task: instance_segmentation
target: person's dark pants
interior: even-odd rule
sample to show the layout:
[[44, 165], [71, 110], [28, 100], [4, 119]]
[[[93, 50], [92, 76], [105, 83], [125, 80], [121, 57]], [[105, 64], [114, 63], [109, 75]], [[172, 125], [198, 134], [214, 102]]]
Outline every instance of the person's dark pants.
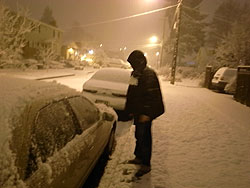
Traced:
[[136, 144], [134, 153], [137, 158], [141, 159], [143, 164], [146, 165], [150, 166], [150, 162], [152, 153], [152, 138], [151, 129], [152, 121], [151, 121], [144, 123], [140, 123], [138, 122], [138, 118], [135, 118], [134, 122], [135, 126], [135, 132]]

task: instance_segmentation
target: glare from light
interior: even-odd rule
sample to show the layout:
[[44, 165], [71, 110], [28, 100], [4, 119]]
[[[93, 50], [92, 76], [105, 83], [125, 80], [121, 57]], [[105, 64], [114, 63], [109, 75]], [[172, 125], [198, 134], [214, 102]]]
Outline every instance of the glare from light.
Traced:
[[69, 48], [68, 51], [71, 55], [72, 54], [74, 53], [74, 49], [73, 48]]
[[159, 39], [155, 36], [151, 36], [153, 37], [150, 37], [150, 42], [152, 43], [156, 43], [158, 40]]
[[104, 46], [102, 45], [104, 44], [100, 44], [100, 47]]
[[89, 58], [86, 58], [85, 61], [89, 62], [93, 62], [93, 59]]
[[128, 48], [125, 46], [124, 49], [125, 50]]
[[144, 53], [144, 56], [147, 57], [147, 53]]
[[156, 56], [159, 56], [160, 52], [156, 52]]
[[82, 60], [80, 61], [84, 61], [86, 57], [86, 54], [82, 55], [80, 59]]
[[89, 50], [89, 54], [92, 54], [90, 55], [94, 54], [94, 51], [93, 50]]

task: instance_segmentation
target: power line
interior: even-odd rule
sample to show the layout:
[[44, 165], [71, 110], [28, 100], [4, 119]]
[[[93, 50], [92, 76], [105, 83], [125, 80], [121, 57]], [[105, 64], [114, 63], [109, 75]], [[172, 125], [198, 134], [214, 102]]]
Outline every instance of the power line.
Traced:
[[[104, 21], [100, 22], [93, 23], [82, 25], [76, 26], [79, 27], [88, 27], [98, 25], [109, 23], [121, 21], [133, 18], [136, 18], [137, 17], [146, 15], [158, 12], [172, 8], [176, 7], [179, 5], [177, 4], [175, 5], [169, 6], [162, 8], [149, 11], [137, 14], [132, 15], [130, 16], [114, 19]], [[70, 29], [72, 28], [67, 28]]]

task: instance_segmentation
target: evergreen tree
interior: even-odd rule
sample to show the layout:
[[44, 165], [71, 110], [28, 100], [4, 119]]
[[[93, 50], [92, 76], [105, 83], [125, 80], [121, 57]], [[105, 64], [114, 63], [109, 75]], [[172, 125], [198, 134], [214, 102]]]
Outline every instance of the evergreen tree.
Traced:
[[231, 31], [232, 26], [234, 23], [245, 19], [247, 14], [249, 11], [247, 4], [243, 4], [237, 0], [226, 0], [218, 7], [214, 14], [214, 16], [210, 24], [209, 25], [210, 32], [209, 33], [209, 38], [208, 43], [210, 47], [215, 48], [216, 48], [217, 44]]
[[237, 1], [230, 0], [224, 2], [218, 9], [212, 23], [214, 27], [212, 28], [214, 33], [212, 33], [214, 38], [210, 37], [210, 42], [213, 44], [214, 54], [216, 60], [214, 66], [218, 67], [225, 66], [237, 67], [239, 65], [250, 65], [250, 53], [249, 55], [250, 48], [250, 7], [248, 3], [240, 3]]
[[[179, 47], [178, 51], [179, 59], [188, 56], [192, 56], [197, 53], [202, 46], [204, 46], [205, 40], [205, 32], [204, 30], [206, 26], [206, 23], [204, 23], [204, 20], [207, 16], [200, 13], [199, 7], [203, 0], [185, 0], [183, 2], [181, 14], [181, 20], [179, 38]], [[173, 49], [174, 41], [176, 38], [176, 32], [173, 26], [174, 26], [173, 22], [168, 24], [173, 28], [171, 28], [172, 30], [168, 39], [165, 45], [165, 49], [167, 49], [167, 53], [173, 53]], [[166, 14], [169, 19], [170, 17], [169, 22], [172, 18], [176, 22], [176, 10], [174, 14], [173, 11], [170, 11]]]
[[51, 25], [55, 27], [57, 27], [57, 24], [55, 18], [53, 17], [53, 13], [49, 6], [45, 7], [43, 14], [40, 20], [41, 21], [47, 24]]
[[219, 67], [224, 66], [236, 67], [239, 65], [245, 65], [250, 64], [250, 57], [249, 53], [250, 49], [250, 32], [246, 26], [245, 28], [245, 25], [239, 23], [235, 23], [232, 27], [232, 31], [225, 36], [221, 41], [218, 46], [215, 52], [216, 62], [215, 66]]
[[206, 15], [201, 14], [199, 8], [199, 6], [202, 1], [203, 0], [186, 0], [184, 1], [183, 2], [183, 9], [181, 17], [180, 34], [179, 38], [180, 47], [179, 45], [180, 50], [181, 51], [183, 56], [188, 55], [193, 55], [193, 53], [197, 53], [202, 46], [204, 46], [205, 40], [205, 33], [204, 28], [205, 30], [206, 25], [204, 22], [205, 17], [206, 19]]

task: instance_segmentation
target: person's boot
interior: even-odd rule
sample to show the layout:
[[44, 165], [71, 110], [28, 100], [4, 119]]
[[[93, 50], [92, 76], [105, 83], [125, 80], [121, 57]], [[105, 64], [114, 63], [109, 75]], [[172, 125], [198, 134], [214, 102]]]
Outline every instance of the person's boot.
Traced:
[[149, 173], [151, 171], [151, 167], [147, 165], [141, 165], [141, 166], [135, 174], [136, 177], [140, 177], [144, 175], [145, 174]]
[[142, 164], [142, 160], [136, 157], [137, 158], [131, 159], [133, 160], [128, 160], [128, 162], [126, 163], [131, 164]]

